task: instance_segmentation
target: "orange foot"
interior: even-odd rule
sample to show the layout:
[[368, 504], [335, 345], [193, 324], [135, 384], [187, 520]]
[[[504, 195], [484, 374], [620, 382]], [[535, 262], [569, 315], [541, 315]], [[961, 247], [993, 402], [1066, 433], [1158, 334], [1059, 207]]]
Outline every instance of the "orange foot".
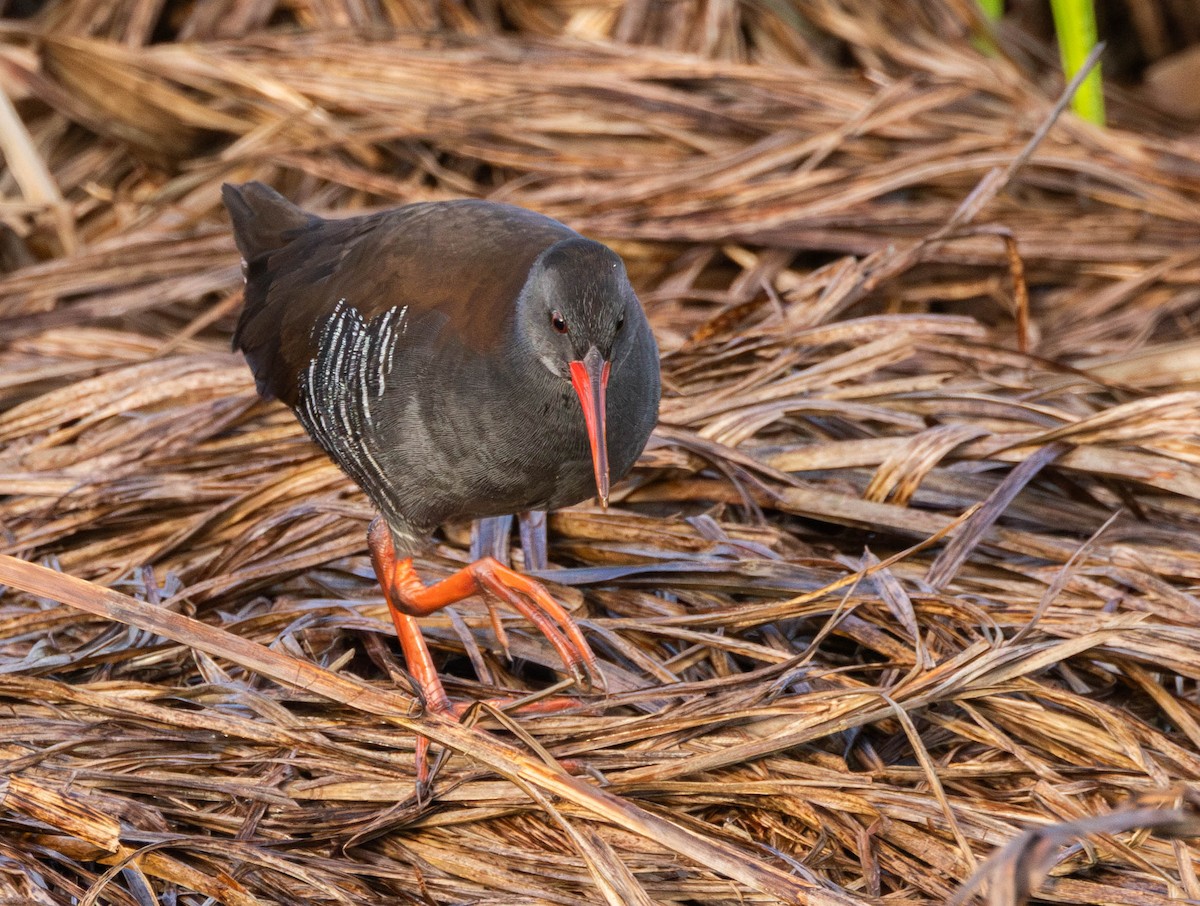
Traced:
[[[391, 533], [384, 521], [377, 518], [369, 527], [368, 540], [374, 569], [385, 594], [409, 670], [420, 689], [426, 707], [434, 711], [459, 715], [461, 711], [451, 703], [439, 678], [430, 653], [415, 617], [423, 616], [482, 591], [491, 592], [528, 619], [542, 632], [554, 647], [576, 683], [586, 690], [604, 683], [594, 655], [574, 620], [539, 583], [514, 572], [491, 557], [481, 558], [432, 586], [425, 586], [415, 571], [411, 558], [396, 559]], [[422, 787], [428, 779], [427, 753], [428, 739], [417, 737], [417, 781]], [[489, 601], [492, 623], [503, 645], [505, 638], [498, 616]]]

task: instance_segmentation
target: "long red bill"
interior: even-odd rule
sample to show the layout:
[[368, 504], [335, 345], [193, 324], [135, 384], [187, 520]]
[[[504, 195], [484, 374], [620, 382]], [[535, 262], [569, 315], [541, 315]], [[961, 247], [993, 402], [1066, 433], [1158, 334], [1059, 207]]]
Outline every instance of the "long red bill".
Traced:
[[604, 359], [594, 345], [588, 351], [584, 358], [569, 363], [572, 384], [579, 398], [585, 421], [591, 450], [597, 491], [602, 507], [607, 507], [609, 491], [609, 474], [606, 435], [606, 388], [611, 364]]

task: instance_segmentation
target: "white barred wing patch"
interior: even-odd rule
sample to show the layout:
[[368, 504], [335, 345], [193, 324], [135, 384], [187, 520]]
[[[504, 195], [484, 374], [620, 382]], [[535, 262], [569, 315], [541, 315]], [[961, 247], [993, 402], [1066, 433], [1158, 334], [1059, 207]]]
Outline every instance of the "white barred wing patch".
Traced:
[[349, 475], [373, 497], [371, 490], [386, 487], [385, 477], [376, 456], [371, 423], [371, 405], [384, 395], [392, 368], [394, 351], [398, 340], [406, 331], [407, 307], [394, 307], [370, 322], [365, 321], [359, 311], [340, 299], [329, 317], [318, 325], [317, 353], [299, 379], [297, 416], [309, 433]]

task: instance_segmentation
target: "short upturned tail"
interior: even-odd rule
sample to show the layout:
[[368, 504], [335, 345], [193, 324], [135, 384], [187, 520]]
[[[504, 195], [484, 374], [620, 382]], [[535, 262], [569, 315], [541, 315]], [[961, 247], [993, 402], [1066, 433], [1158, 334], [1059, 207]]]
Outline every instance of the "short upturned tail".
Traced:
[[321, 218], [304, 212], [273, 189], [259, 182], [251, 182], [238, 186], [227, 184], [222, 185], [222, 196], [231, 218], [235, 241], [242, 255], [245, 281], [244, 306], [233, 336], [233, 347], [242, 351], [255, 377], [259, 393], [266, 398], [278, 397], [291, 405], [295, 397], [295, 383], [282, 348], [280, 326], [290, 293], [272, 292], [280, 275], [294, 271], [295, 250], [288, 248], [324, 223]]
[[273, 189], [260, 182], [254, 181], [237, 186], [227, 183], [222, 185], [222, 196], [232, 222], [236, 243], [249, 268], [263, 256], [283, 247], [298, 233], [319, 219], [303, 211]]

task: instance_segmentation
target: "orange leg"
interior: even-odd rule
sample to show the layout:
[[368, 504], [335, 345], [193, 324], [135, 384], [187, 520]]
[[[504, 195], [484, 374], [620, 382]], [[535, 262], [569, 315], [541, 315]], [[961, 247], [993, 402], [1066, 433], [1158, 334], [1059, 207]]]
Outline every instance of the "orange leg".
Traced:
[[[381, 518], [370, 525], [368, 540], [374, 569], [385, 594], [409, 670], [418, 684], [429, 709], [445, 713], [456, 713], [443, 687], [415, 617], [423, 616], [484, 590], [493, 593], [532, 622], [553, 645], [577, 684], [590, 690], [594, 680], [603, 681], [593, 653], [574, 620], [540, 584], [509, 569], [490, 557], [480, 559], [432, 586], [425, 586], [415, 571], [411, 558], [397, 560], [390, 531]], [[418, 737], [418, 778], [422, 783], [428, 742]]]

